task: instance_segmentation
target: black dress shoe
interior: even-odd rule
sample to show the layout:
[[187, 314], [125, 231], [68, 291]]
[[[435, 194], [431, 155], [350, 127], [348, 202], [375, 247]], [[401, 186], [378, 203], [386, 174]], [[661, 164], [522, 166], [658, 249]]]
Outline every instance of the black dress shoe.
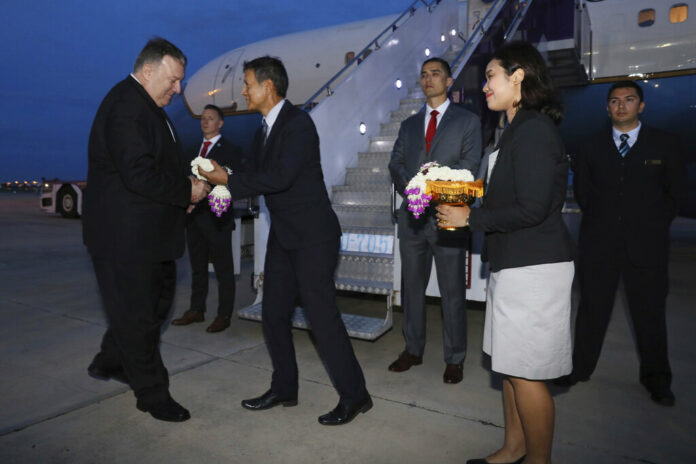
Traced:
[[321, 425], [341, 425], [346, 424], [353, 420], [358, 413], [364, 413], [371, 409], [373, 405], [373, 403], [369, 394], [364, 400], [351, 406], [344, 405], [340, 403], [330, 412], [319, 417], [318, 420]]
[[463, 378], [463, 363], [455, 364], [451, 364], [447, 363], [443, 376], [444, 383], [455, 384], [461, 382]]
[[241, 405], [245, 408], [251, 410], [263, 410], [271, 408], [280, 404], [285, 407], [297, 406], [297, 398], [281, 398], [270, 390], [269, 390], [261, 396], [250, 399], [242, 400]]
[[106, 381], [112, 379], [128, 384], [128, 380], [124, 371], [121, 367], [115, 368], [108, 368], [101, 365], [95, 360], [90, 365], [87, 370], [90, 376], [97, 379]]
[[675, 397], [672, 391], [667, 385], [663, 387], [646, 387], [650, 393], [651, 397], [651, 400], [661, 405], [670, 407], [675, 404]]
[[173, 422], [182, 422], [188, 420], [190, 417], [190, 412], [170, 397], [166, 399], [154, 402], [145, 402], [139, 399], [137, 402], [137, 407], [140, 411], [147, 412], [154, 418], [159, 420]]
[[[476, 459], [473, 459], [467, 460], [466, 464], [492, 464], [484, 458], [480, 458]], [[527, 455], [524, 455], [517, 460], [510, 463], [502, 463], [505, 464], [521, 464], [524, 460], [526, 456]]]

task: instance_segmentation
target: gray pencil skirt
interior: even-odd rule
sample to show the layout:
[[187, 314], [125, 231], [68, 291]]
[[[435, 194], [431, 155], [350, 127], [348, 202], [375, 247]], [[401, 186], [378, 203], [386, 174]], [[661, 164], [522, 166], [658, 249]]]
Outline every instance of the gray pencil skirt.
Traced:
[[491, 356], [492, 370], [506, 375], [534, 380], [553, 379], [570, 373], [572, 369], [571, 322], [571, 289], [574, 273], [573, 261], [505, 269], [490, 274], [488, 284], [483, 343], [483, 351]]

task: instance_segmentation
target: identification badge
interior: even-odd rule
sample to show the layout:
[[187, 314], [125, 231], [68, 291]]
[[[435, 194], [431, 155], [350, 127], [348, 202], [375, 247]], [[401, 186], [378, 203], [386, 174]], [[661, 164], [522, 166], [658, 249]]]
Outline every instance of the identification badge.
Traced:
[[662, 160], [660, 159], [647, 159], [649, 160], [645, 160], [645, 165], [649, 166], [662, 165]]

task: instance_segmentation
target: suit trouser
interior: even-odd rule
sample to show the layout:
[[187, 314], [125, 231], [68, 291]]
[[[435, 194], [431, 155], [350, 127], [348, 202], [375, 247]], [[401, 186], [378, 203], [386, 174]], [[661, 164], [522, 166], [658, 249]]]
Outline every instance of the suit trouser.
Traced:
[[[402, 267], [402, 298], [404, 313], [403, 333], [406, 345], [406, 351], [415, 356], [423, 356], [426, 339], [426, 291], [434, 258], [442, 304], [444, 359], [446, 363], [455, 364], [463, 362], [466, 356], [467, 334], [466, 303], [466, 249], [463, 243], [468, 243], [461, 234], [448, 231], [436, 231], [435, 235], [423, 233], [413, 236], [401, 237], [399, 242]], [[448, 238], [447, 233], [454, 234]]]
[[168, 315], [174, 298], [176, 278], [176, 268], [174, 260], [156, 263], [116, 261], [92, 258], [109, 325], [102, 339], [101, 350], [98, 356], [100, 364], [110, 369], [123, 368], [136, 397], [149, 402], [167, 398], [169, 382], [168, 373], [162, 361], [159, 349], [161, 327]]
[[668, 358], [668, 351], [665, 308], [668, 288], [667, 263], [651, 267], [639, 267], [631, 263], [624, 245], [620, 244], [614, 256], [601, 260], [592, 260], [580, 253], [579, 270], [581, 293], [576, 322], [573, 358], [573, 375], [580, 379], [589, 378], [596, 368], [614, 304], [619, 278], [622, 276], [629, 310], [635, 333], [640, 361], [640, 382], [649, 387], [670, 386], [672, 376]]
[[309, 323], [315, 345], [343, 404], [353, 404], [364, 399], [367, 394], [364, 377], [336, 304], [334, 274], [337, 263], [339, 244], [339, 239], [313, 245], [307, 248], [287, 250], [282, 247], [272, 232], [269, 236], [264, 269], [264, 294], [262, 306], [262, 325], [273, 368], [271, 391], [284, 398], [296, 397], [298, 390], [298, 372], [292, 336], [292, 326], [291, 319], [298, 300]]
[[192, 288], [190, 302], [190, 309], [197, 311], [205, 312], [209, 281], [208, 260], [210, 255], [218, 284], [218, 316], [229, 318], [233, 312], [235, 293], [235, 280], [230, 228], [218, 229], [214, 227], [201, 227], [193, 221], [187, 225], [187, 243], [192, 271]]

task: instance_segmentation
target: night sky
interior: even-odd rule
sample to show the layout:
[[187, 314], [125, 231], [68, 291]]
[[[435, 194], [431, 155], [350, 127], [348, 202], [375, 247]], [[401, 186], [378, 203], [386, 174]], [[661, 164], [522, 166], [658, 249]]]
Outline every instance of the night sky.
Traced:
[[159, 35], [175, 43], [188, 57], [187, 75], [191, 76], [206, 63], [229, 50], [273, 36], [401, 12], [410, 4], [410, 0], [339, 0], [325, 1], [293, 0], [242, 1], [236, 0], [121, 0], [117, 1], [97, 0], [9, 0], [3, 3], [0, 19], [0, 59], [3, 71], [0, 78], [0, 180], [37, 180], [41, 178], [82, 179], [86, 178], [86, 151], [88, 135], [96, 109], [107, 91], [131, 71], [135, 58], [149, 38]]

